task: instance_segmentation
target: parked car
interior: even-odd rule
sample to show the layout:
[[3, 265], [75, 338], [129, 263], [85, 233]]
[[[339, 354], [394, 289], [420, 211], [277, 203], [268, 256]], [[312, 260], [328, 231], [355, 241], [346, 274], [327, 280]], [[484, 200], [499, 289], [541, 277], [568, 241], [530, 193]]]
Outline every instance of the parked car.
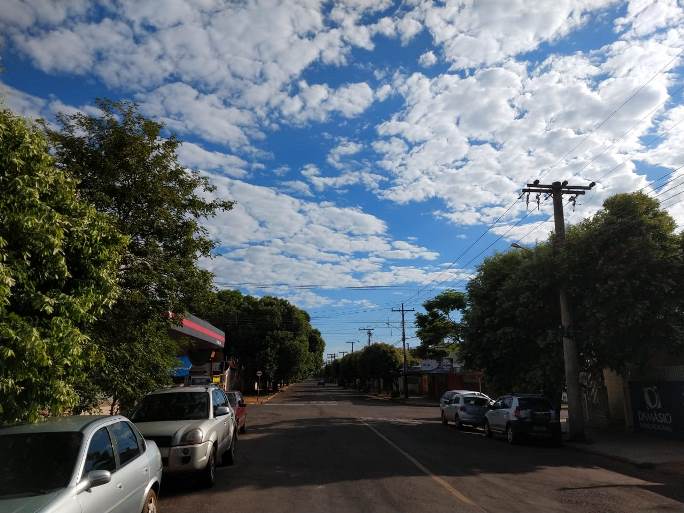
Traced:
[[237, 421], [237, 425], [240, 433], [245, 433], [246, 429], [247, 411], [246, 404], [242, 395], [240, 391], [228, 391], [226, 394], [228, 398], [230, 404], [234, 411], [236, 415]]
[[444, 409], [450, 402], [453, 397], [457, 394], [480, 394], [484, 396], [481, 392], [469, 390], [449, 390], [444, 392], [440, 399], [440, 414]]
[[71, 416], [52, 418], [35, 424], [21, 425], [0, 429], [0, 511], [17, 512], [101, 513], [107, 511], [118, 513], [145, 513], [157, 511], [157, 502], [162, 476], [162, 464], [160, 452], [154, 442], [146, 441], [130, 421], [122, 416]]
[[215, 482], [215, 468], [218, 463], [233, 464], [236, 458], [237, 434], [235, 414], [224, 391], [215, 386], [183, 386], [160, 390], [146, 395], [131, 418], [147, 440], [154, 440], [159, 447], [165, 473], [180, 473], [191, 472], [199, 474], [203, 483], [207, 486], [212, 486]]
[[483, 426], [488, 408], [493, 401], [487, 395], [477, 392], [460, 391], [453, 394], [446, 404], [441, 409], [441, 415], [442, 423], [454, 422], [459, 429], [466, 425], [477, 427]]
[[486, 414], [485, 425], [485, 434], [490, 437], [495, 433], [504, 434], [509, 443], [514, 444], [522, 438], [527, 436], [544, 437], [552, 439], [556, 443], [561, 443], [561, 434], [559, 413], [553, 409], [552, 405], [544, 396], [536, 394], [510, 394], [497, 399]]

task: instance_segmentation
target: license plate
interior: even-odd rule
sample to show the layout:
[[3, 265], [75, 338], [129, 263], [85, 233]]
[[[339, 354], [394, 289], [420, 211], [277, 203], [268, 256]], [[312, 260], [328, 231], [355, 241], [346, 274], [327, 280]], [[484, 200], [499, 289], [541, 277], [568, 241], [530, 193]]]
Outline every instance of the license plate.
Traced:
[[547, 430], [546, 426], [533, 426], [533, 431], [536, 432], [546, 432]]

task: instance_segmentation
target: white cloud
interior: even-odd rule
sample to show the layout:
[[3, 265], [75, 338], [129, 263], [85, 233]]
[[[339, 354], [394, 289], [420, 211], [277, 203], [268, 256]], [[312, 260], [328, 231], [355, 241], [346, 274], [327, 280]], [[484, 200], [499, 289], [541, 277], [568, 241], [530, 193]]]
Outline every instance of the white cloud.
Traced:
[[430, 67], [437, 63], [437, 58], [433, 51], [428, 51], [424, 53], [419, 57], [419, 64], [424, 67]]
[[309, 186], [306, 182], [299, 180], [294, 180], [290, 181], [285, 181], [280, 183], [284, 191], [289, 192], [295, 193], [304, 196], [309, 197], [313, 197], [313, 193], [311, 191]]
[[641, 37], [648, 35], [660, 29], [667, 27], [674, 27], [681, 24], [684, 20], [684, 5], [676, 0], [629, 0], [627, 8], [626, 16], [616, 19], [614, 23], [617, 30], [628, 30], [630, 35]]
[[177, 153], [182, 164], [192, 169], [213, 170], [219, 170], [229, 176], [239, 178], [246, 176], [247, 172], [243, 169], [247, 164], [244, 160], [236, 156], [216, 151], [210, 151], [205, 149], [199, 145], [188, 142], [183, 142], [178, 149]]
[[310, 85], [304, 81], [300, 81], [298, 85], [298, 95], [282, 97], [278, 101], [281, 114], [285, 119], [297, 123], [302, 123], [313, 120], [318, 121], [326, 121], [331, 113], [338, 113], [344, 117], [351, 118], [363, 113], [374, 101], [374, 93], [368, 84], [364, 82], [347, 84], [335, 89], [330, 88], [327, 84], [318, 84]]
[[340, 143], [329, 152], [326, 161], [332, 166], [340, 170], [343, 166], [342, 162], [344, 158], [357, 154], [363, 149], [363, 145], [360, 143], [346, 139], [342, 139]]

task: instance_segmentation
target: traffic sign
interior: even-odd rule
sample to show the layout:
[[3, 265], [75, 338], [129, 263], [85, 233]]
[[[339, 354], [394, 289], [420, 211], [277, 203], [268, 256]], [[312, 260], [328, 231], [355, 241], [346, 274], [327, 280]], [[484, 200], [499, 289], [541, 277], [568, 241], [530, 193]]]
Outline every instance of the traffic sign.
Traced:
[[263, 373], [262, 374], [262, 370], [261, 372], [260, 370], [256, 372], [256, 375], [259, 377], [261, 377]]

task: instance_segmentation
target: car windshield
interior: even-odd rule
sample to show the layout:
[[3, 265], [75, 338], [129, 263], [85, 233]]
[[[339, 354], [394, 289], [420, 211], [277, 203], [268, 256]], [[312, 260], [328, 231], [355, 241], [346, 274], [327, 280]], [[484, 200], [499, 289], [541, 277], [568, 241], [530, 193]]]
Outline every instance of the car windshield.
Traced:
[[39, 433], [24, 433], [0, 435], [0, 497], [23, 495], [37, 495], [47, 493], [53, 490], [66, 487], [72, 475], [81, 444], [82, 436], [80, 432], [41, 432]]
[[466, 396], [462, 399], [465, 405], [474, 406], [486, 406], [489, 402], [486, 398], [479, 396]]
[[204, 392], [180, 392], [176, 393], [166, 393], [149, 395], [144, 398], [140, 406], [132, 416], [132, 420], [136, 422], [147, 422], [177, 420], [192, 420], [205, 419], [209, 417], [209, 407], [208, 394]]
[[544, 411], [548, 411], [553, 409], [549, 401], [544, 398], [518, 398], [519, 408], [523, 410]]

